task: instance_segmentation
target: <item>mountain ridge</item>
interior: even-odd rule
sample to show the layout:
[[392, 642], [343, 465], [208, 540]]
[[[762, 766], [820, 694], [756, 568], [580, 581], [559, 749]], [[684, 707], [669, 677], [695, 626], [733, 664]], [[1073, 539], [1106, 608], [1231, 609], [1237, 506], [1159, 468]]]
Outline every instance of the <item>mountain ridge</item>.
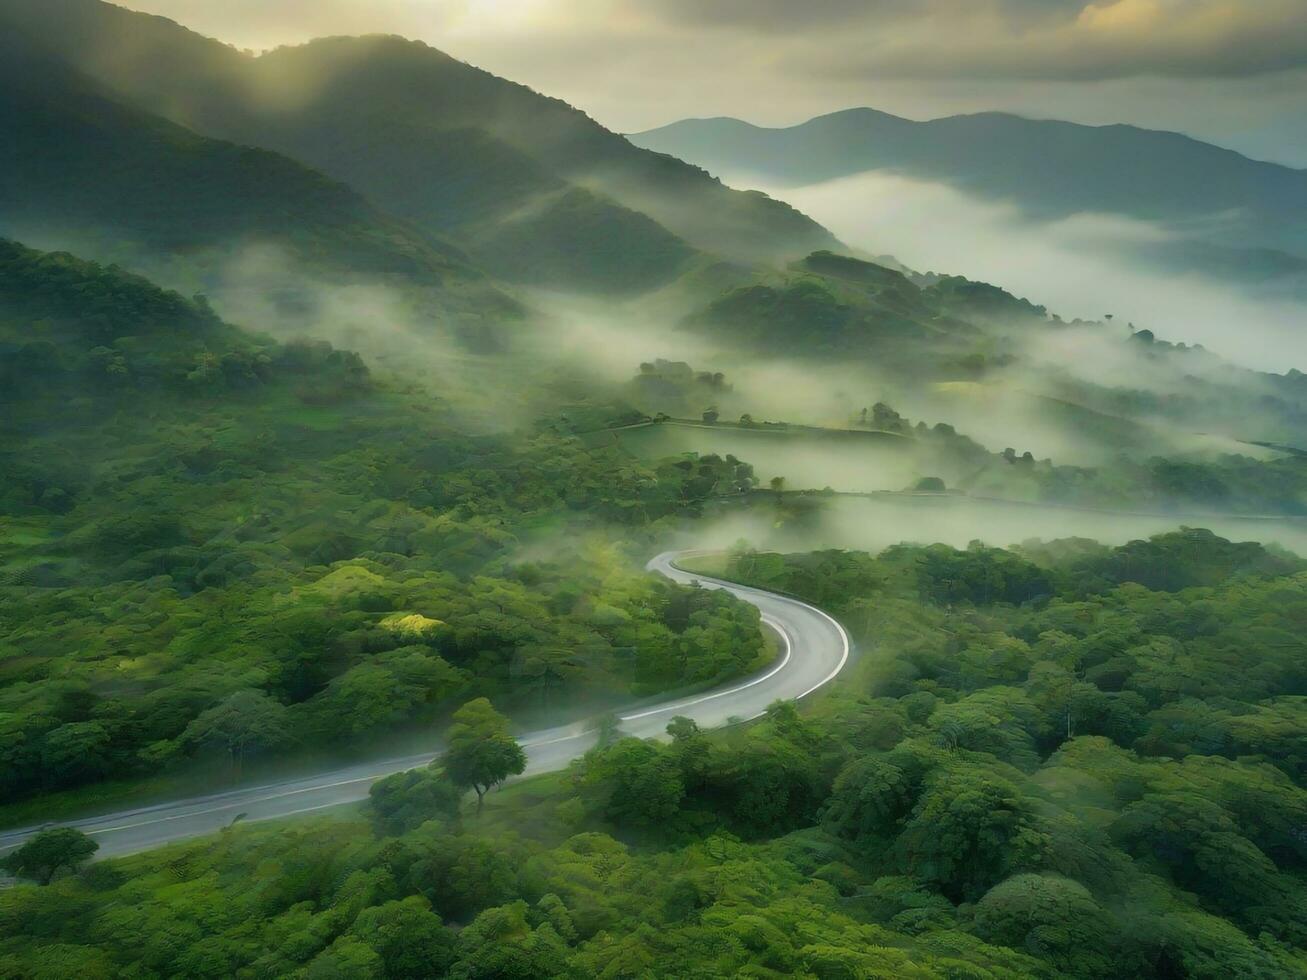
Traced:
[[[498, 213], [450, 228], [427, 187], [389, 179], [392, 163], [425, 164], [435, 177], [468, 128], [482, 130], [495, 143], [490, 166], [475, 171], [493, 183], [497, 167], [515, 154], [534, 163], [539, 181], [509, 188], [523, 207], [558, 191], [557, 181], [591, 196], [568, 199], [587, 208], [581, 227], [596, 229], [596, 239], [579, 243], [568, 239], [579, 224], [571, 212], [554, 215], [540, 246], [564, 253], [583, 247], [586, 257], [630, 254], [647, 258], [653, 270], [637, 283], [644, 288], [660, 285], [680, 269], [689, 252], [629, 215], [640, 213], [692, 248], [740, 261], [792, 260], [819, 248], [840, 247], [831, 233], [783, 202], [729, 188], [700, 168], [636, 146], [568, 104], [465, 63], [423, 43], [385, 35], [322, 39], [253, 57], [162, 18], [147, 17], [94, 0], [2, 0], [1, 15], [134, 104], [210, 136], [266, 147], [304, 161], [377, 200], [385, 209], [417, 218], [426, 232], [454, 232], [457, 243], [474, 251], [498, 231]], [[637, 247], [618, 247], [599, 232], [632, 224]], [[514, 180], [532, 168], [512, 165]]]
[[768, 132], [799, 130], [824, 121], [846, 118], [875, 118], [893, 123], [925, 125], [963, 119], [986, 118], [1019, 120], [1023, 122], [1057, 124], [1092, 130], [1122, 130], [1171, 137], [1236, 156], [1250, 162], [1306, 174], [1307, 169], [1256, 156], [1176, 130], [1153, 128], [1130, 123], [1085, 123], [1048, 116], [1037, 116], [1004, 110], [985, 110], [967, 113], [955, 113], [923, 119], [916, 119], [867, 106], [854, 106], [814, 116], [795, 124], [770, 126], [731, 116], [687, 117], [659, 127], [625, 133], [628, 138], [637, 139], [684, 124], [720, 123], [736, 125], [745, 130]]
[[792, 127], [764, 128], [731, 117], [682, 121], [631, 136], [634, 143], [678, 154], [718, 172], [753, 175], [782, 186], [799, 186], [879, 170], [952, 185], [979, 196], [1007, 200], [1038, 216], [1059, 217], [1086, 211], [1122, 214], [1180, 229], [1214, 243], [1241, 248], [1269, 248], [1301, 256], [1307, 255], [1307, 228], [1298, 216], [1307, 211], [1307, 171], [1262, 161], [1177, 133], [1121, 124], [1096, 126], [996, 112], [958, 115], [918, 122], [865, 107], [818, 116]]

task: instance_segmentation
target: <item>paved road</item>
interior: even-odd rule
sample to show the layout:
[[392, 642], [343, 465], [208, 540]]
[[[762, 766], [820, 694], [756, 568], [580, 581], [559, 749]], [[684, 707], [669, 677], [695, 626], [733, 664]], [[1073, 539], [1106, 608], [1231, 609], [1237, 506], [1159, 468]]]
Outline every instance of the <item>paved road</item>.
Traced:
[[[667, 552], [652, 559], [646, 567], [679, 582], [697, 581], [705, 588], [722, 588], [759, 607], [764, 623], [779, 635], [781, 656], [773, 665], [751, 677], [698, 695], [634, 709], [620, 716], [622, 731], [641, 738], [663, 735], [668, 721], [676, 715], [688, 716], [705, 728], [757, 717], [775, 700], [803, 698], [835, 677], [848, 661], [849, 639], [842, 627], [823, 612], [798, 601], [756, 589], [694, 575], [677, 568], [672, 562], [690, 552]], [[371, 784], [384, 776], [426, 764], [437, 756], [433, 753], [358, 764], [324, 773], [69, 822], [100, 842], [100, 857], [127, 854], [219, 830], [241, 814], [242, 821], [270, 819], [313, 812], [366, 798]], [[597, 734], [580, 723], [519, 736], [528, 754], [527, 775], [561, 769], [593, 746]], [[0, 834], [0, 853], [15, 847], [39, 827], [30, 827]]]

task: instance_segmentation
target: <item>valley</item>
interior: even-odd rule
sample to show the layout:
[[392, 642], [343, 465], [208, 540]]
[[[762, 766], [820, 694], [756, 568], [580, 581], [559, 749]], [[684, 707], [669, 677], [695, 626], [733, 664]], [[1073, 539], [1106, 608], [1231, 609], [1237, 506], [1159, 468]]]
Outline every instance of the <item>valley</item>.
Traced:
[[[742, 116], [774, 119], [791, 109], [738, 94], [757, 64], [715, 62], [715, 83], [685, 102], [705, 49], [756, 52], [802, 105], [833, 76], [792, 77], [811, 38], [833, 59], [843, 24], [871, 59], [949, 36], [964, 66], [987, 35], [1034, 13], [1004, 0], [1002, 14], [900, 22], [910, 4], [757, 17], [753, 6], [424, 5], [421, 37], [386, 33], [398, 11], [345, 4], [229, 11], [270, 42], [249, 51], [186, 26], [225, 20], [213, 3], [0, 0], [0, 977], [401, 977], [1281, 977], [1307, 975], [1307, 668], [1307, 347], [1303, 347], [1304, 172], [1157, 129], [939, 110], [927, 122], [856, 107], [769, 129], [733, 118], [687, 119], [627, 137], [622, 119], [588, 113], [636, 86], [670, 119], [738, 98]], [[1011, 45], [1062, 26], [1108, 42], [1129, 0], [1043, 11]], [[574, 106], [536, 81], [567, 65], [576, 84], [636, 49], [663, 73], [627, 71]], [[910, 73], [875, 92], [946, 107], [940, 82]], [[1064, 79], [1083, 99], [1108, 99], [1112, 84]], [[493, 72], [462, 53], [477, 32], [489, 47]], [[1180, 21], [1210, 0], [1167, 6]], [[1164, 31], [1150, 6], [1139, 30]]]

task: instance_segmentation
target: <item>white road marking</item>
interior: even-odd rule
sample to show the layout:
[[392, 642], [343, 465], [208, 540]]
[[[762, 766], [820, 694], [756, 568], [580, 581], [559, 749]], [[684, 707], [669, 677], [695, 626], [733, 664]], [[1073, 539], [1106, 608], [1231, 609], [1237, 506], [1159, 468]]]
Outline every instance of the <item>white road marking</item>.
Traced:
[[[134, 822], [95, 828], [95, 820], [112, 821], [114, 814], [80, 822], [89, 835], [103, 835], [255, 806], [271, 801], [377, 781], [386, 776], [423, 765], [439, 757], [435, 754], [402, 757], [375, 763], [372, 771], [364, 775], [289, 789], [278, 788], [305, 782], [314, 777], [305, 777], [286, 783], [228, 791], [186, 802], [143, 807], [117, 814], [119, 819], [156, 812], [156, 816]], [[674, 565], [674, 559], [700, 552], [688, 552], [666, 553], [650, 561], [648, 568], [666, 573], [668, 568], [683, 576], [733, 593], [747, 601], [751, 594], [800, 606], [827, 621], [838, 634], [842, 648], [838, 663], [825, 677], [792, 699], [804, 698], [833, 680], [847, 664], [852, 646], [844, 628], [824, 611], [794, 598], [683, 571]], [[730, 688], [621, 716], [620, 722], [630, 722], [683, 710], [721, 698], [739, 694], [772, 679], [792, 662], [795, 642], [789, 630], [776, 617], [763, 613], [760, 619], [783, 639], [785, 650], [780, 660], [762, 675]], [[324, 803], [250, 818], [250, 822], [285, 817], [339, 806], [357, 800], [334, 800]], [[538, 736], [523, 741], [524, 748], [535, 748], [586, 738], [594, 733], [588, 730], [545, 738]], [[0, 850], [9, 849], [40, 828], [31, 826], [0, 835]], [[188, 835], [182, 834], [152, 842], [158, 845]], [[762, 710], [744, 720], [762, 716]], [[184, 807], [184, 813], [167, 811]], [[199, 829], [195, 835], [213, 832]], [[78, 826], [76, 822], [61, 825]]]
[[689, 707], [714, 699], [739, 693], [767, 680], [783, 669], [790, 661], [792, 653], [792, 642], [788, 632], [776, 619], [763, 615], [761, 620], [773, 628], [781, 637], [785, 645], [785, 652], [779, 663], [765, 674], [753, 680], [733, 688], [717, 692], [693, 699], [658, 707], [630, 715], [619, 716], [619, 720], [624, 722], [637, 720], [654, 715]]

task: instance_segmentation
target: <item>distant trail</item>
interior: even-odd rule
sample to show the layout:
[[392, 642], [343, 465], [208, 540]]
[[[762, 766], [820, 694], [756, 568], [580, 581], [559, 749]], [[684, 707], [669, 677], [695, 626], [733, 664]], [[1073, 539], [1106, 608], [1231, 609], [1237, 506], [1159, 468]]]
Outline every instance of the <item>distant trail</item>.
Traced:
[[[749, 678], [695, 695], [633, 709], [620, 717], [622, 732], [643, 738], [662, 735], [672, 716], [687, 716], [706, 729], [757, 717], [775, 700], [794, 700], [807, 696], [836, 677], [848, 661], [851, 643], [846, 632], [831, 616], [799, 600], [687, 572], [674, 565], [676, 559], [696, 552], [666, 552], [652, 559], [646, 567], [680, 583], [699, 582], [703, 587], [727, 591], [759, 608], [764, 624], [781, 639], [782, 653], [776, 662]], [[272, 819], [313, 812], [366, 799], [372, 783], [388, 775], [425, 765], [439, 756], [439, 751], [359, 764], [307, 776], [61, 823], [78, 828], [99, 842], [101, 858], [127, 854], [218, 831], [239, 816], [242, 822]], [[578, 724], [520, 735], [528, 760], [526, 775], [561, 769], [592, 748], [598, 733]], [[12, 849], [42, 827], [32, 826], [0, 834], [0, 853]]]

